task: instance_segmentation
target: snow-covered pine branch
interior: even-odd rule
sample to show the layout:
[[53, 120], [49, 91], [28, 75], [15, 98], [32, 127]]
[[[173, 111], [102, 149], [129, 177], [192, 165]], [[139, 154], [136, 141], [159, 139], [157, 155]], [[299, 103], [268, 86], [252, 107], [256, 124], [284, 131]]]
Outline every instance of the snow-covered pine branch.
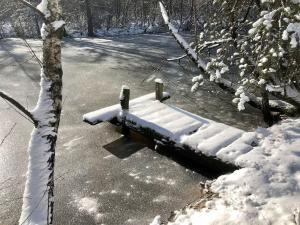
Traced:
[[[299, 56], [298, 34], [297, 24], [300, 17], [293, 14], [299, 7], [299, 3], [289, 2], [294, 7], [287, 7], [283, 8], [280, 4], [276, 9], [276, 3], [266, 2], [262, 4], [258, 3], [253, 4], [248, 0], [236, 1], [232, 0], [228, 1], [215, 0], [213, 6], [209, 6], [211, 11], [207, 17], [203, 27], [203, 32], [200, 33], [196, 50], [190, 47], [172, 24], [170, 19], [164, 6], [160, 3], [161, 10], [164, 20], [175, 39], [184, 50], [190, 58], [201, 70], [201, 75], [194, 79], [193, 91], [200, 87], [204, 80], [212, 81], [236, 95], [233, 102], [237, 104], [239, 111], [245, 108], [244, 104], [247, 102], [256, 107], [261, 109], [264, 114], [264, 118], [272, 124], [272, 116], [270, 110], [290, 115], [295, 115], [300, 108], [297, 102], [300, 97], [297, 93], [300, 86], [300, 82], [295, 73], [299, 73]], [[288, 43], [289, 48], [295, 47], [288, 58], [291, 64], [290, 68], [280, 75], [276, 74], [279, 70], [275, 70], [272, 65], [283, 65], [280, 69], [284, 68], [284, 57], [277, 57], [275, 61], [271, 60], [268, 55], [284, 55], [282, 51], [283, 45], [276, 48], [269, 48], [274, 41], [274, 37], [282, 39], [282, 35], [286, 38], [287, 32], [290, 36]], [[278, 104], [269, 104], [269, 92], [276, 96], [282, 101]], [[276, 91], [274, 93], [267, 88], [271, 86], [278, 86], [284, 90], [284, 95]], [[277, 15], [280, 10], [284, 11], [285, 15], [292, 14], [294, 19], [283, 18]], [[278, 27], [276, 19], [281, 18], [281, 34], [271, 31]], [[225, 78], [224, 74], [230, 70], [235, 71], [240, 69], [240, 77], [227, 73]], [[206, 52], [212, 50], [213, 54], [206, 64], [204, 59]], [[254, 36], [248, 35], [248, 31], [252, 26], [258, 34]], [[268, 4], [267, 8], [273, 7], [273, 11], [263, 11], [264, 4]], [[262, 11], [261, 19], [255, 20], [258, 11]], [[237, 8], [246, 9], [232, 13], [233, 8]], [[260, 32], [261, 28], [267, 30], [263, 40], [263, 33]], [[292, 72], [293, 76], [285, 75], [287, 71]], [[289, 21], [291, 25], [282, 26]], [[288, 102], [283, 104], [282, 100]], [[234, 84], [231, 80], [235, 80]]]
[[[204, 74], [206, 79], [217, 84], [220, 88], [227, 90], [236, 95], [238, 99], [236, 97], [235, 101], [239, 102], [239, 110], [244, 109], [244, 105], [247, 101], [253, 106], [257, 108], [261, 108], [262, 106], [261, 101], [254, 95], [245, 91], [241, 92], [239, 90], [240, 86], [221, 76], [224, 73], [228, 71], [227, 66], [223, 63], [218, 62], [213, 59], [207, 64], [202, 58], [198, 57], [196, 52], [178, 32], [178, 31], [171, 23], [164, 5], [160, 2], [160, 6], [162, 15], [166, 24], [169, 28], [170, 31], [180, 46], [187, 54], [190, 58], [197, 66], [201, 71], [201, 79], [196, 78], [194, 79], [195, 83], [192, 88], [192, 91], [194, 91], [203, 84]], [[227, 43], [232, 39], [230, 38], [226, 38], [222, 39], [218, 39], [216, 44]], [[277, 110], [283, 110], [282, 109]]]

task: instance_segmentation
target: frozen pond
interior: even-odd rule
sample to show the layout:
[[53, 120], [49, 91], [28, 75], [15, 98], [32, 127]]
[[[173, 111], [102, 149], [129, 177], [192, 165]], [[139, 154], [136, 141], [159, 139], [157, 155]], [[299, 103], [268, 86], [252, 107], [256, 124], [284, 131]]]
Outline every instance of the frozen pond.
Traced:
[[[148, 78], [160, 77], [166, 82], [167, 90], [173, 95], [169, 102], [199, 115], [240, 128], [250, 130], [259, 125], [260, 112], [249, 107], [245, 113], [239, 113], [231, 103], [231, 96], [207, 84], [195, 94], [190, 94], [191, 78], [199, 72], [185, 59], [180, 66], [175, 62], [164, 62], [167, 57], [179, 56], [183, 53], [171, 36], [163, 35], [137, 35], [132, 36], [95, 39], [83, 39], [65, 40], [63, 51], [64, 85], [64, 105], [57, 149], [56, 168], [56, 181], [55, 224], [105, 224], [109, 225], [132, 224], [148, 224], [157, 214], [161, 214], [164, 219], [168, 218], [170, 212], [183, 207], [202, 195], [199, 183], [208, 179], [205, 175], [201, 175], [152, 150], [151, 144], [136, 137], [129, 139], [122, 137], [112, 125], [104, 124], [93, 127], [82, 123], [82, 115], [87, 112], [117, 103], [121, 84], [130, 85], [132, 98], [146, 94], [154, 90], [153, 82], [147, 82]], [[14, 124], [17, 123], [12, 133], [0, 147], [0, 224], [16, 224], [19, 216], [27, 156], [26, 147], [32, 127], [30, 123], [21, 117], [4, 102], [0, 100], [0, 141]], [[0, 40], [0, 89], [9, 93], [29, 107], [33, 106], [37, 98], [39, 86], [39, 69], [20, 39]], [[31, 45], [40, 54], [40, 41], [30, 40]]]

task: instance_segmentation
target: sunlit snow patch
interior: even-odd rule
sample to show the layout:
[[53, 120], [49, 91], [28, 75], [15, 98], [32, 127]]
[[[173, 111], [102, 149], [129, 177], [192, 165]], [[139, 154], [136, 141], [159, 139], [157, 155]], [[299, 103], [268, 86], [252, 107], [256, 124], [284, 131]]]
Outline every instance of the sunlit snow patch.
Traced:
[[79, 198], [81, 197], [75, 197], [75, 201], [74, 202], [79, 211], [87, 214], [94, 217], [94, 218], [96, 222], [100, 222], [104, 215], [105, 214], [100, 213], [99, 210], [99, 206], [98, 201], [96, 198], [88, 197]]

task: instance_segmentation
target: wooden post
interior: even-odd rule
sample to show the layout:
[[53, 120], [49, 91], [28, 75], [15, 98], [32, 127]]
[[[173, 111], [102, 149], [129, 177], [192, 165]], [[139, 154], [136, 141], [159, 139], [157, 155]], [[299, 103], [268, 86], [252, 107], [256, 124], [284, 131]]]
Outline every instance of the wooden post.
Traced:
[[128, 86], [123, 85], [122, 88], [120, 95], [120, 99], [121, 109], [124, 110], [129, 110], [129, 104], [130, 94], [130, 90]]
[[129, 109], [130, 91], [129, 87], [125, 85], [123, 85], [122, 88], [119, 99], [120, 99], [120, 103], [122, 111], [122, 132], [124, 135], [128, 135], [129, 133], [129, 129], [126, 125], [126, 114]]
[[163, 97], [163, 86], [164, 88], [163, 81], [160, 79], [156, 79], [155, 82], [155, 88], [156, 96], [156, 100], [162, 101]]

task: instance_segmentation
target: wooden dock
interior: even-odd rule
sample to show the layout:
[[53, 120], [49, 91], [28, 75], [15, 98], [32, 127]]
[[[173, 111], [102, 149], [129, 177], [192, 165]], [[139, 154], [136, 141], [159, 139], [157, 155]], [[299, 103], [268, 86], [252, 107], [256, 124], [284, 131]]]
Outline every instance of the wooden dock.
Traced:
[[201, 165], [210, 169], [225, 170], [232, 170], [240, 167], [235, 163], [235, 159], [241, 155], [251, 151], [257, 140], [254, 133], [248, 132], [223, 124], [215, 122], [191, 113], [176, 107], [165, 104], [163, 101], [169, 98], [169, 94], [163, 91], [163, 84], [159, 79], [156, 83], [156, 92], [129, 101], [130, 95], [130, 91], [128, 87], [123, 87], [120, 96], [120, 104], [118, 104], [85, 114], [83, 117], [84, 121], [92, 125], [107, 121], [117, 125], [121, 125], [126, 129], [130, 129], [140, 133], [152, 139], [159, 144], [166, 146], [177, 152], [187, 155], [192, 159], [196, 159]]

